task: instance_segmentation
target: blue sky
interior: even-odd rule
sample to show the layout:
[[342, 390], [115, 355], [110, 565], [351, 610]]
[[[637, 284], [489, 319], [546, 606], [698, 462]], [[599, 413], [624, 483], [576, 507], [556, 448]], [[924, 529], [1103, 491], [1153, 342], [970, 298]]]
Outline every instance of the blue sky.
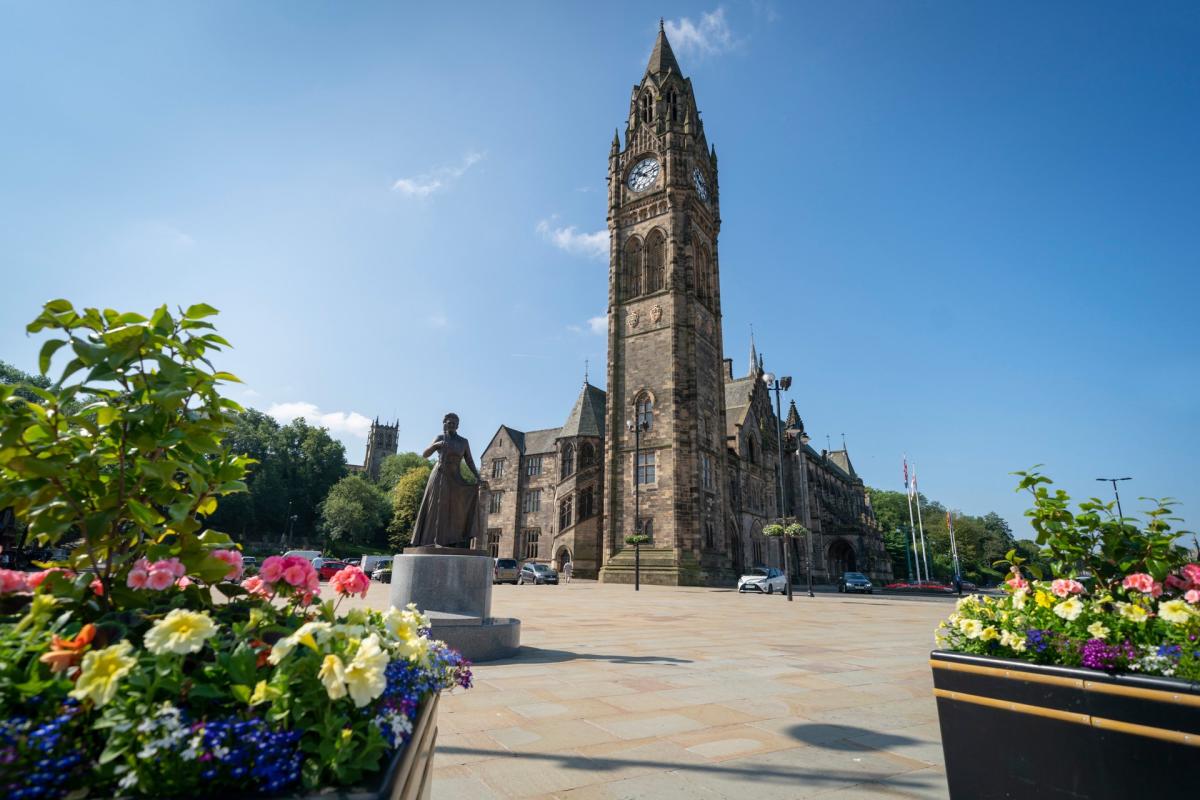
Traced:
[[0, 8], [0, 176], [0, 246], [4, 290], [0, 310], [0, 358], [32, 370], [38, 344], [22, 327], [50, 297], [127, 310], [205, 301], [223, 310], [217, 324], [237, 348], [219, 362], [247, 382], [232, 394], [252, 406], [323, 420], [360, 462], [366, 417], [399, 418], [401, 448], [418, 450], [437, 433], [442, 412], [455, 409], [479, 451], [500, 422], [532, 430], [564, 421], [590, 360], [593, 382], [603, 385], [606, 342], [590, 321], [606, 313], [605, 174], [613, 128], [623, 127], [631, 86], [641, 78], [661, 14], [720, 156], [723, 226], [720, 247], [726, 355], [744, 372], [751, 323], [769, 368], [795, 377], [794, 396], [817, 446], [846, 437], [856, 467], [869, 484], [898, 489], [902, 451], [917, 463], [924, 492], [970, 514], [996, 510], [1026, 533], [1011, 471], [1039, 463], [1073, 494], [1104, 493], [1095, 476], [1132, 475], [1123, 498], [1174, 495], [1195, 525], [1200, 467], [1200, 337], [1194, 320], [1200, 277], [1200, 5], [1185, 3], [646, 3], [219, 3], [7, 4]]

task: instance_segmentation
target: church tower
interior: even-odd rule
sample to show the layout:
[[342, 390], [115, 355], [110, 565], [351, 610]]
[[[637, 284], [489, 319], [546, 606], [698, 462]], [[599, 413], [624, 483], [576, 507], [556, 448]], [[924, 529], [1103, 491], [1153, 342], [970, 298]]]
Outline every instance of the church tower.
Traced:
[[[644, 76], [632, 91], [623, 146], [615, 133], [609, 156], [608, 185], [610, 246], [608, 376], [603, 581], [633, 582], [633, 550], [624, 540], [640, 526], [652, 541], [642, 547], [642, 581], [666, 584], [702, 584], [729, 581], [729, 546], [726, 541], [725, 424], [721, 315], [717, 240], [720, 226], [717, 156], [707, 143], [690, 80], [683, 76], [661, 24]], [[632, 425], [642, 425], [639, 454]]]
[[380, 423], [378, 417], [372, 422], [368, 433], [366, 450], [363, 469], [372, 482], [378, 479], [382, 461], [389, 455], [396, 455], [398, 448], [398, 420], [395, 424]]

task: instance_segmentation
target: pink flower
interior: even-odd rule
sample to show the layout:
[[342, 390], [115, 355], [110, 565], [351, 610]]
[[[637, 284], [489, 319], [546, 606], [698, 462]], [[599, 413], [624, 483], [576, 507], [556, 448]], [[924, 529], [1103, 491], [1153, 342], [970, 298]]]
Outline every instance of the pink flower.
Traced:
[[176, 586], [182, 589], [186, 588], [194, 583], [193, 581], [185, 575], [185, 576], [178, 578], [175, 582]]
[[177, 557], [169, 559], [163, 560], [155, 562], [149, 566], [149, 570], [163, 570], [169, 572], [173, 578], [178, 578], [183, 577], [186, 573], [186, 569]]
[[1193, 586], [1200, 586], [1200, 564], [1196, 563], [1192, 563], [1184, 566], [1180, 570], [1183, 576], [1193, 584]]
[[284, 580], [293, 587], [307, 586], [307, 574], [301, 565], [293, 564], [285, 569], [283, 575]]
[[316, 593], [309, 591], [311, 592], [306, 592], [301, 596], [299, 600], [299, 604], [304, 607], [311, 605], [314, 600]]
[[1150, 593], [1152, 597], [1157, 598], [1161, 596], [1163, 592], [1163, 584], [1156, 581], [1152, 585]]
[[34, 590], [51, 575], [55, 573], [60, 573], [62, 577], [69, 580], [75, 578], [75, 573], [67, 569], [54, 567], [43, 571], [29, 575], [26, 582], [30, 590]]
[[241, 585], [251, 595], [262, 597], [266, 597], [270, 594], [267, 584], [263, 579], [257, 576], [251, 576], [243, 581]]
[[358, 594], [365, 599], [370, 583], [370, 578], [359, 567], [351, 565], [346, 567], [333, 575], [330, 582], [331, 586], [337, 594], [346, 595]]
[[1195, 604], [1200, 604], [1200, 589], [1191, 589], [1185, 593], [1184, 598], [1188, 603]]
[[6, 594], [16, 592], [23, 592], [29, 590], [26, 573], [14, 570], [0, 569], [0, 594]]
[[1057, 579], [1052, 582], [1051, 587], [1052, 593], [1061, 598], [1065, 598], [1071, 595], [1084, 593], [1084, 586], [1077, 581], [1069, 579]]
[[96, 596], [104, 596], [104, 586], [102, 581], [97, 578], [90, 583], [90, 588]]
[[279, 556], [270, 556], [264, 560], [259, 572], [259, 576], [265, 582], [269, 584], [273, 584], [282, 578], [284, 569], [284, 559]]
[[1155, 584], [1156, 583], [1150, 575], [1145, 573], [1135, 573], [1124, 578], [1122, 586], [1127, 589], [1131, 588], [1142, 593], [1149, 594], [1153, 592]]
[[1188, 590], [1191, 586], [1191, 582], [1189, 580], [1173, 575], [1168, 575], [1165, 580], [1166, 587], [1172, 589], [1184, 591]]
[[150, 570], [147, 577], [146, 584], [147, 588], [157, 591], [165, 590], [174, 584], [176, 578], [172, 571], [165, 569], [159, 569], [155, 568]]
[[129, 588], [140, 589], [146, 588], [148, 580], [148, 570], [134, 566], [136, 567], [129, 572], [127, 579], [127, 585]]
[[243, 570], [243, 559], [242, 555], [239, 551], [233, 550], [222, 549], [211, 552], [213, 556], [229, 564], [231, 568], [224, 578], [226, 580], [236, 580], [241, 577]]

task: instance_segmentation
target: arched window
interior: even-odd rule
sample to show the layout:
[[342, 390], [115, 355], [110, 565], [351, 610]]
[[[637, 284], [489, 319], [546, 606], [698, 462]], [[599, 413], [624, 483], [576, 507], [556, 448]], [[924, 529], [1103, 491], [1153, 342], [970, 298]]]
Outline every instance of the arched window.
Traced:
[[712, 288], [710, 278], [710, 270], [708, 254], [705, 248], [701, 246], [696, 249], [695, 261], [696, 289], [698, 298], [705, 304], [710, 304], [712, 295]]
[[665, 238], [661, 231], [656, 229], [649, 236], [646, 243], [645, 258], [646, 269], [645, 292], [658, 292], [663, 286], [663, 276], [665, 260]]
[[679, 121], [680, 116], [677, 92], [673, 89], [668, 91], [669, 120], [674, 121]]
[[570, 527], [573, 523], [572, 510], [572, 498], [568, 497], [560, 503], [559, 530], [563, 531]]
[[747, 448], [748, 460], [751, 465], [756, 463], [756, 451], [755, 442], [753, 436], [749, 436], [747, 439]]
[[591, 466], [595, 459], [595, 450], [592, 444], [585, 442], [580, 449], [579, 465], [581, 469]]
[[653, 427], [653, 399], [647, 394], [643, 393], [638, 399], [636, 403], [636, 424], [648, 431]]
[[630, 238], [624, 247], [623, 293], [625, 299], [631, 299], [638, 296], [642, 293], [641, 285], [642, 261], [642, 241], [635, 236]]
[[648, 123], [652, 121], [653, 111], [653, 102], [651, 93], [648, 91], [641, 95], [639, 102], [640, 114], [642, 122]]
[[562, 452], [561, 461], [561, 477], [565, 479], [574, 473], [574, 447], [570, 444], [566, 444]]
[[705, 539], [705, 547], [710, 550], [714, 549], [716, 545], [715, 525], [711, 518], [707, 518], [704, 523]]
[[593, 489], [587, 488], [580, 492], [576, 510], [576, 517], [579, 522], [590, 517], [594, 514], [594, 496]]

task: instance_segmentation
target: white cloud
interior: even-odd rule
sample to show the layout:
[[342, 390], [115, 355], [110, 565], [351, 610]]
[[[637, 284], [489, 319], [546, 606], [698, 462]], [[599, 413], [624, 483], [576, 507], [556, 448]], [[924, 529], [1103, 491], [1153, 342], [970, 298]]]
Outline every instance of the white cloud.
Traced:
[[737, 43], [725, 17], [725, 9], [719, 6], [715, 11], [702, 13], [697, 23], [686, 17], [665, 22], [665, 31], [673, 49], [682, 55], [694, 55], [700, 57], [720, 54], [734, 48]]
[[395, 181], [392, 189], [408, 196], [425, 197], [447, 187], [463, 175], [475, 164], [484, 159], [484, 154], [477, 152], [468, 152], [458, 165], [437, 168], [419, 176], [407, 178], [401, 178]]
[[365, 416], [356, 412], [344, 412], [338, 411], [322, 413], [316, 404], [301, 401], [273, 404], [266, 412], [284, 425], [301, 416], [310, 424], [327, 428], [332, 434], [346, 434], [360, 438], [366, 438], [372, 421]]
[[591, 333], [601, 335], [607, 333], [608, 327], [608, 320], [606, 315], [593, 317], [588, 319], [588, 327]]
[[609, 235], [607, 230], [602, 230], [591, 233], [581, 232], [574, 226], [556, 227], [552, 224], [557, 217], [553, 217], [537, 222], [536, 230], [544, 239], [565, 252], [595, 259], [602, 259], [609, 253]]

